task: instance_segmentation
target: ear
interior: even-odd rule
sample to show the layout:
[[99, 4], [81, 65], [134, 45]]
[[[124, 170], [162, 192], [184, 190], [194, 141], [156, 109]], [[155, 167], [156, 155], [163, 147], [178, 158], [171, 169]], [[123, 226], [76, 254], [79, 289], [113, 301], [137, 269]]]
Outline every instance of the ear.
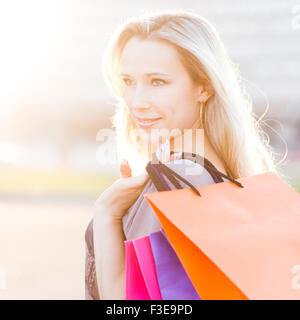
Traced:
[[205, 103], [210, 97], [214, 95], [214, 90], [212, 86], [208, 84], [209, 85], [204, 86], [200, 86], [199, 92], [199, 96], [198, 101], [201, 103]]

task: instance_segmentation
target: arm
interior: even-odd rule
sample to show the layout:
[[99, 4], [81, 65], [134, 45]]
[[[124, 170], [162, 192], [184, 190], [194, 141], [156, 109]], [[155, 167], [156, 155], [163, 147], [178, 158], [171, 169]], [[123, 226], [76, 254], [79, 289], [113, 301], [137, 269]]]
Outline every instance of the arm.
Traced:
[[[125, 299], [125, 248], [124, 244], [125, 236], [123, 231], [122, 220], [114, 218], [113, 215], [107, 215], [108, 208], [98, 207], [94, 217], [93, 227], [94, 239], [94, 249], [97, 281], [100, 299], [109, 300], [118, 299], [122, 300]], [[106, 214], [101, 214], [106, 211]]]
[[142, 191], [149, 177], [145, 168], [142, 173], [131, 178], [131, 169], [127, 162], [120, 165], [121, 177], [117, 180], [108, 188], [101, 193], [100, 197], [96, 200], [94, 208], [93, 229], [93, 238], [94, 249], [96, 278], [98, 285], [99, 297], [104, 300], [125, 299], [125, 244], [124, 246], [125, 236], [123, 230], [122, 218], [128, 209], [136, 200]]
[[94, 244], [93, 237], [93, 218], [92, 218], [89, 223], [86, 229], [85, 234], [85, 290], [85, 299], [88, 300], [99, 300], [99, 296], [98, 285], [96, 277], [95, 266]]

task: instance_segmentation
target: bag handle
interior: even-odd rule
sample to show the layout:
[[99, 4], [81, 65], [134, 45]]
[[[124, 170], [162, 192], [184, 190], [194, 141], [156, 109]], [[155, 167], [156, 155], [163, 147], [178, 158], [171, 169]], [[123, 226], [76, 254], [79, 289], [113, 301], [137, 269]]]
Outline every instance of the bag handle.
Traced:
[[[232, 178], [218, 170], [208, 159], [200, 155], [193, 153], [186, 152], [182, 152], [182, 159], [188, 159], [192, 161], [196, 160], [197, 163], [202, 165], [209, 172], [216, 183], [223, 182], [224, 182], [223, 177], [229, 180], [235, 184], [240, 187], [243, 187], [241, 183]], [[174, 151], [170, 151], [170, 154], [176, 153]], [[216, 179], [214, 179], [213, 175], [215, 175]], [[167, 168], [170, 170], [172, 169]]]
[[[229, 180], [232, 179], [221, 172], [206, 158], [194, 153], [184, 152], [182, 152], [182, 159], [187, 159], [202, 165], [209, 173], [212, 177], [215, 182], [216, 183], [220, 182], [224, 182], [222, 176]], [[176, 153], [174, 151], [170, 151], [170, 154]]]
[[[194, 153], [182, 152], [181, 151], [182, 157], [182, 159], [187, 159], [202, 165], [203, 166], [204, 164], [204, 166], [211, 176], [215, 183], [222, 182], [224, 182], [223, 178], [217, 173], [218, 171], [214, 166], [208, 159], [204, 158], [201, 156]], [[175, 153], [174, 151], [170, 151], [170, 154], [174, 154]], [[211, 169], [212, 167], [213, 169], [213, 170]]]
[[[161, 162], [154, 152], [153, 157], [158, 163], [155, 164], [150, 161], [147, 163], [146, 169], [157, 190], [160, 191], [166, 191], [171, 189], [163, 176], [164, 175], [168, 178], [170, 182], [174, 185], [176, 189], [184, 189], [180, 184], [176, 179], [176, 178], [182, 181], [186, 184], [190, 186], [197, 195], [201, 196], [198, 190], [188, 181], [182, 177], [177, 173]], [[224, 182], [223, 177], [229, 180], [234, 183], [238, 186], [243, 188], [242, 184], [234, 179], [228, 176], [216, 169], [212, 163], [206, 158], [196, 154], [184, 152], [182, 155], [182, 159], [196, 160], [196, 162], [202, 165], [209, 173], [212, 177], [215, 183]], [[172, 151], [169, 153], [173, 154], [174, 152]], [[199, 163], [198, 160], [202, 162]]]

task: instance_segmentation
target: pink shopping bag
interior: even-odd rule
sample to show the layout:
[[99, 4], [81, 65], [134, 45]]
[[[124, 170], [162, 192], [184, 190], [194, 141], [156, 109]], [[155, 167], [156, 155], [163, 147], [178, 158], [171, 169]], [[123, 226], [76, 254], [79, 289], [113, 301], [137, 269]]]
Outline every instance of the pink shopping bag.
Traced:
[[125, 262], [126, 280], [126, 300], [162, 300], [161, 294], [157, 277], [155, 264], [150, 241], [149, 236], [146, 236], [141, 238], [132, 240], [125, 240], [125, 256], [126, 264]]

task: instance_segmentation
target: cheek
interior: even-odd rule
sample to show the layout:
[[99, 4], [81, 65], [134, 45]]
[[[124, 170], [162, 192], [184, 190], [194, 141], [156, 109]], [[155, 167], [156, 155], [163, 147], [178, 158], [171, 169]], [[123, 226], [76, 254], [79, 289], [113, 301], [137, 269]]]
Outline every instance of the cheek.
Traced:
[[197, 110], [192, 104], [192, 102], [188, 103], [182, 99], [181, 101], [177, 100], [179, 101], [174, 102], [174, 104], [170, 106], [169, 111], [169, 115], [167, 118], [168, 124], [170, 127], [182, 129], [189, 129], [194, 122], [197, 115]]
[[181, 124], [185, 122], [184, 120], [187, 116], [189, 113], [188, 109], [189, 105], [188, 101], [185, 98], [181, 93], [179, 89], [172, 97], [172, 98], [169, 102], [168, 115], [171, 122], [171, 123], [179, 128], [181, 127]]
[[172, 90], [168, 95], [166, 98], [166, 106], [165, 111], [166, 117], [169, 121], [171, 123], [177, 122], [176, 118], [180, 118], [180, 115], [177, 114], [180, 113], [180, 109], [182, 105], [182, 98], [180, 93], [180, 89], [176, 89], [178, 90]]
[[169, 114], [170, 119], [173, 124], [177, 124], [178, 120], [176, 119], [180, 119], [180, 114], [178, 114], [179, 109], [179, 108], [175, 101], [170, 107]]

